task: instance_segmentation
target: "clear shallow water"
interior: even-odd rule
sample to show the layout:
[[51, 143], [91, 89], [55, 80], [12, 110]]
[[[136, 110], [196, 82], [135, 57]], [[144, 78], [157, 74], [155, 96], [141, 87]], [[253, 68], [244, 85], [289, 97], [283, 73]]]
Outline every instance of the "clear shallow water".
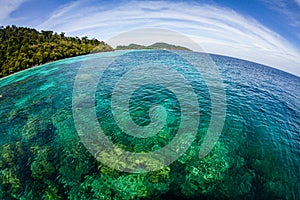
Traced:
[[[31, 199], [81, 199], [107, 199], [111, 198], [120, 199], [154, 198], [167, 199], [171, 198], [208, 199], [222, 198], [227, 199], [241, 198], [246, 199], [300, 199], [300, 132], [300, 78], [271, 68], [237, 59], [212, 55], [223, 80], [226, 92], [227, 110], [225, 122], [221, 137], [210, 154], [202, 159], [197, 158], [200, 146], [209, 124], [211, 112], [210, 97], [208, 89], [200, 74], [194, 74], [192, 68], [166, 51], [132, 51], [114, 62], [108, 69], [99, 83], [96, 95], [96, 113], [102, 128], [110, 139], [117, 145], [127, 150], [137, 152], [149, 152], [163, 147], [173, 139], [180, 124], [179, 102], [171, 91], [157, 85], [144, 86], [137, 90], [130, 100], [132, 120], [140, 125], [150, 124], [149, 107], [158, 104], [164, 105], [168, 112], [167, 122], [164, 127], [156, 136], [145, 139], [138, 139], [127, 135], [116, 125], [110, 107], [110, 94], [115, 82], [129, 70], [142, 62], [147, 63], [156, 60], [161, 60], [185, 74], [197, 94], [201, 113], [198, 133], [190, 148], [175, 162], [159, 171], [142, 174], [130, 174], [117, 171], [103, 165], [94, 158], [80, 141], [76, 131], [72, 115], [72, 94], [75, 77], [82, 63], [87, 60], [96, 65], [104, 58], [118, 56], [118, 52], [103, 53], [73, 58], [51, 63], [16, 74], [0, 80], [0, 162], [0, 198], [5, 199], [18, 198]], [[197, 59], [201, 54], [189, 52], [191, 58]]]

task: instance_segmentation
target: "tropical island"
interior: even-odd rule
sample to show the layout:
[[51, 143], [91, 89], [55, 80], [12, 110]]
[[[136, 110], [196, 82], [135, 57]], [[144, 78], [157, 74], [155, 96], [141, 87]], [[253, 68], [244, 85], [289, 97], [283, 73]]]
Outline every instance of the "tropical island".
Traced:
[[23, 70], [49, 62], [71, 57], [93, 53], [103, 52], [117, 50], [149, 49], [174, 50], [179, 50], [192, 51], [185, 47], [169, 44], [162, 42], [158, 42], [148, 46], [136, 44], [124, 45], [119, 45], [114, 49], [108, 44], [95, 38], [89, 39], [85, 36], [80, 38], [78, 37], [73, 37], [65, 36], [65, 32], [58, 33], [51, 31], [47, 31], [41, 30], [40, 32], [35, 29], [26, 27], [19, 27], [12, 25], [13, 26], [0, 27], [0, 78], [17, 72]]
[[191, 50], [185, 47], [174, 45], [162, 42], [158, 42], [151, 45], [147, 46], [136, 44], [133, 43], [126, 46], [127, 45], [120, 45], [116, 47], [116, 50], [124, 50], [141, 49], [157, 49], [176, 50], [180, 50], [191, 51]]
[[71, 57], [92, 53], [108, 51], [112, 51], [113, 48], [104, 42], [96, 39], [89, 39], [86, 36], [81, 38], [77, 37], [67, 37], [64, 32], [59, 34], [52, 31], [45, 31], [43, 30], [40, 32], [34, 29], [25, 27], [19, 27], [12, 25], [13, 26], [0, 27], [0, 78], [14, 73], [28, 68], [49, 62]]

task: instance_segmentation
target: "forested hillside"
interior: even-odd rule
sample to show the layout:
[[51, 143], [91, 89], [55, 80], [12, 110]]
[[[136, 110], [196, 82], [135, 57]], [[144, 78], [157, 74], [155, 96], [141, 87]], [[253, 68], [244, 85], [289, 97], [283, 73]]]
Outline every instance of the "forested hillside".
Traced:
[[126, 46], [127, 45], [120, 45], [116, 47], [116, 50], [123, 50], [140, 49], [160, 49], [175, 50], [179, 50], [192, 51], [188, 48], [184, 47], [170, 44], [162, 42], [158, 42], [151, 45], [147, 46], [136, 44], [130, 44]]
[[78, 38], [80, 37], [66, 37], [63, 32], [59, 34], [52, 31], [42, 31], [40, 32], [32, 28], [18, 27], [14, 26], [0, 27], [0, 78], [16, 72], [41, 64], [48, 62], [70, 57], [87, 54], [92, 52], [110, 51], [114, 49], [109, 45], [96, 39], [89, 39], [86, 37]]

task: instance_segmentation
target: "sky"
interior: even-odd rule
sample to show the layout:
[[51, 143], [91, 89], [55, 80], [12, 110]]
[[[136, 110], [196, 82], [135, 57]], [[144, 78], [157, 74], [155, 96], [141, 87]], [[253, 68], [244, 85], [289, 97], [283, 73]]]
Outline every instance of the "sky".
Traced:
[[[252, 61], [274, 67], [287, 72], [300, 76], [300, 0], [197, 0], [177, 0], [169, 1], [155, 0], [149, 1], [139, 0], [71, 0], [0, 0], [0, 26], [13, 25], [31, 27], [40, 30], [52, 30], [58, 33], [64, 32], [69, 36], [86, 36], [106, 41], [120, 34], [137, 29], [147, 30], [153, 28], [166, 29], [180, 33], [196, 42], [204, 52], [230, 56]], [[132, 41], [126, 40], [121, 44], [127, 44]]]

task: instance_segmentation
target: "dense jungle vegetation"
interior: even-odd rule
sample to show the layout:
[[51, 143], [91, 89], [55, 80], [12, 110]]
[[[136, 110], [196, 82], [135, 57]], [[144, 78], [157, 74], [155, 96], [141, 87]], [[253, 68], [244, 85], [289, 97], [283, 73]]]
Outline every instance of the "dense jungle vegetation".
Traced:
[[64, 32], [59, 34], [52, 31], [45, 31], [43, 30], [40, 32], [32, 28], [13, 26], [0, 27], [0, 78], [25, 69], [45, 63], [65, 58], [91, 53], [114, 50], [112, 47], [102, 41], [95, 39], [88, 39], [88, 37], [67, 37]]

